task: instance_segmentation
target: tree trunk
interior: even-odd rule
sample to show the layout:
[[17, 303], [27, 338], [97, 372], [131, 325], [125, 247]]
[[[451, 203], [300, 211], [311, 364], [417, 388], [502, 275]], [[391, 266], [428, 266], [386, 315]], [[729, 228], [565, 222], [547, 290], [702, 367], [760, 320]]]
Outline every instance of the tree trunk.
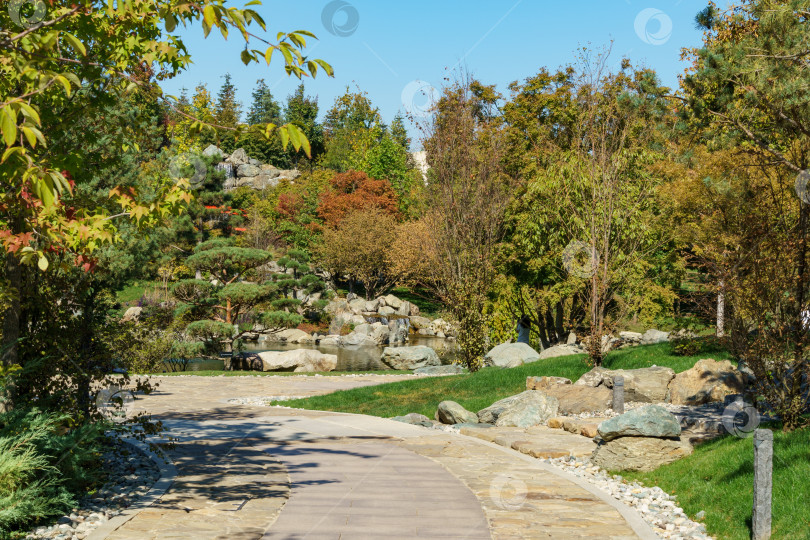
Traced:
[[725, 296], [724, 281], [720, 280], [720, 290], [717, 297], [717, 306], [716, 329], [716, 337], [724, 337], [725, 333], [724, 331], [725, 321]]

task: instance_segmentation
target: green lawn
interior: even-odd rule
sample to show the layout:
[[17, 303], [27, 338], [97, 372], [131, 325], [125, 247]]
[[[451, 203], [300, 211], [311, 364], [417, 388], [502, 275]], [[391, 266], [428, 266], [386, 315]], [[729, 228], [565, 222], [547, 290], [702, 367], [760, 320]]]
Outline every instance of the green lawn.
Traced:
[[[753, 440], [729, 436], [696, 446], [693, 455], [649, 473], [622, 473], [625, 478], [639, 481], [649, 486], [656, 485], [678, 497], [678, 502], [691, 517], [701, 510], [706, 511], [705, 524], [709, 533], [723, 539], [747, 540], [750, 536], [753, 476]], [[774, 432], [773, 513], [773, 538], [790, 539], [810, 539], [810, 486], [810, 428], [787, 434], [780, 431]]]
[[[416, 412], [432, 418], [440, 401], [453, 399], [469, 410], [476, 411], [488, 406], [498, 400], [525, 390], [526, 377], [547, 375], [560, 376], [575, 380], [589, 370], [585, 354], [544, 360], [511, 369], [487, 368], [473, 374], [419, 379], [336, 392], [322, 396], [285, 402], [287, 406], [309, 409], [348, 412], [388, 417]], [[678, 372], [688, 369], [700, 358], [728, 359], [730, 355], [723, 351], [706, 352], [694, 357], [671, 356], [669, 344], [630, 348], [608, 354], [604, 366], [613, 369], [631, 369], [655, 365], [672, 367]]]

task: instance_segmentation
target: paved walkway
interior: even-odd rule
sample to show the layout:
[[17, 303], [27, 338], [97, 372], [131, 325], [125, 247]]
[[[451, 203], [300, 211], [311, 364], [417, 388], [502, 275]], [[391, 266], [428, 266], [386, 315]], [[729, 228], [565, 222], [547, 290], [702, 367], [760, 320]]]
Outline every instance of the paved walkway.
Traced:
[[249, 539], [470, 538], [522, 539], [526, 538], [603, 539], [655, 538], [634, 513], [573, 479], [529, 457], [488, 442], [373, 417], [227, 404], [227, 398], [263, 395], [303, 395], [304, 390], [317, 393], [354, 385], [371, 384], [378, 379], [325, 377], [263, 377], [247, 378], [165, 378], [160, 391], [138, 402], [138, 406], [154, 413], [177, 439], [176, 448], [170, 452], [180, 472], [176, 483], [157, 503], [117, 529], [108, 538], [120, 539], [195, 538]]

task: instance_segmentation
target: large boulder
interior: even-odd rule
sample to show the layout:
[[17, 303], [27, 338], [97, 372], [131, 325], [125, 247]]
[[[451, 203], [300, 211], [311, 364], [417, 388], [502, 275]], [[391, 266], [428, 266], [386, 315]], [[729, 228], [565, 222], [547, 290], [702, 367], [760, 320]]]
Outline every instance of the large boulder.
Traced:
[[319, 339], [318, 344], [323, 347], [339, 347], [341, 344], [341, 335], [328, 335]]
[[619, 416], [606, 420], [599, 424], [598, 431], [603, 440], [608, 441], [622, 437], [639, 437], [678, 438], [681, 433], [681, 427], [677, 418], [663, 407], [656, 405], [651, 405], [632, 410]]
[[381, 317], [385, 317], [386, 318], [391, 317], [391, 316], [396, 314], [396, 310], [392, 307], [388, 306], [383, 306], [379, 308], [378, 313]]
[[737, 369], [729, 360], [717, 361], [710, 359], [701, 359], [692, 368], [676, 375], [669, 384], [670, 402], [679, 405], [700, 405], [711, 402], [723, 401], [726, 396], [744, 393], [748, 376]]
[[669, 341], [669, 333], [657, 330], [658, 329], [650, 329], [645, 332], [642, 336], [640, 341], [641, 345], [648, 345], [662, 343]]
[[430, 327], [432, 321], [426, 317], [418, 316], [410, 316], [410, 322], [411, 326], [416, 330], [420, 330], [421, 329]]
[[545, 388], [543, 392], [550, 396], [557, 398], [559, 402], [559, 413], [565, 415], [570, 415], [579, 414], [587, 412], [597, 412], [604, 411], [611, 407], [612, 403], [612, 391], [604, 387], [595, 387], [569, 385], [558, 385]]
[[367, 302], [363, 299], [357, 298], [359, 299], [354, 299], [348, 303], [348, 307], [351, 312], [358, 315], [362, 313], [367, 310], [366, 305]]
[[395, 296], [391, 294], [384, 297], [385, 305], [390, 307], [396, 310], [400, 309], [402, 307], [403, 301]]
[[353, 332], [340, 338], [340, 345], [344, 347], [373, 347], [377, 345], [376, 341], [368, 335], [356, 332]]
[[202, 155], [209, 157], [215, 157], [221, 161], [224, 155], [222, 150], [215, 145], [211, 144], [203, 150]]
[[574, 344], [570, 345], [565, 343], [564, 345], [557, 345], [546, 349], [539, 353], [539, 359], [546, 359], [585, 353], [584, 349]]
[[671, 463], [692, 453], [692, 448], [689, 443], [678, 439], [669, 439], [634, 437], [624, 437], [613, 440], [600, 442], [591, 457], [591, 463], [609, 471], [652, 471], [663, 465]]
[[255, 178], [261, 174], [261, 169], [254, 165], [247, 163], [243, 164], [240, 164], [237, 169], [237, 176], [241, 178], [246, 177]]
[[642, 340], [643, 336], [641, 333], [628, 331], [623, 331], [619, 333], [619, 337], [625, 342], [630, 343], [640, 344]]
[[528, 390], [521, 393], [498, 401], [478, 412], [478, 420], [482, 423], [494, 424], [500, 427], [528, 427], [540, 424], [557, 415], [558, 411], [558, 400], [540, 391]]
[[298, 349], [290, 351], [267, 351], [258, 353], [262, 366], [262, 371], [287, 371], [302, 372], [333, 371], [337, 366], [337, 355], [325, 354], [313, 349]]
[[668, 401], [669, 384], [675, 375], [675, 371], [668, 367], [652, 366], [654, 367], [628, 370], [609, 370], [599, 367], [594, 368], [579, 379], [575, 384], [594, 387], [604, 386], [612, 390], [614, 377], [620, 375], [624, 378], [625, 402], [638, 402], [653, 403], [664, 402]]
[[526, 343], [502, 343], [489, 351], [484, 358], [484, 365], [506, 368], [516, 367], [528, 363], [537, 361], [540, 357], [536, 351]]
[[234, 151], [228, 158], [226, 161], [227, 162], [237, 166], [249, 163], [249, 158], [246, 153], [244, 149], [240, 148]]
[[397, 370], [411, 370], [428, 366], [437, 366], [442, 364], [436, 352], [431, 347], [423, 346], [408, 346], [406, 347], [387, 347], [383, 350], [381, 361], [388, 366]]
[[444, 424], [475, 423], [479, 422], [477, 414], [467, 410], [459, 404], [453, 401], [442, 401], [438, 406], [436, 417], [438, 421]]

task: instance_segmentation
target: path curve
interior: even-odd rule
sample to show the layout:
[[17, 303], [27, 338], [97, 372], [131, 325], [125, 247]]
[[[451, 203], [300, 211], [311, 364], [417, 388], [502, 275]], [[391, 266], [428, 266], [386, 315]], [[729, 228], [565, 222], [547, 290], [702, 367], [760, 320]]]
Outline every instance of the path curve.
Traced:
[[[162, 382], [160, 392], [138, 401], [138, 406], [155, 414], [177, 440], [179, 480], [155, 506], [141, 513], [107, 537], [117, 539], [156, 538], [283, 538], [287, 539], [412, 538], [493, 538], [626, 539], [657, 538], [649, 527], [625, 519], [606, 497], [593, 492], [506, 449], [479, 440], [368, 416], [227, 404], [227, 398], [263, 395], [303, 395], [302, 390], [318, 393], [385, 380], [335, 377], [262, 377], [239, 382], [238, 378], [166, 378]], [[178, 514], [178, 499], [183, 502], [186, 519]]]

